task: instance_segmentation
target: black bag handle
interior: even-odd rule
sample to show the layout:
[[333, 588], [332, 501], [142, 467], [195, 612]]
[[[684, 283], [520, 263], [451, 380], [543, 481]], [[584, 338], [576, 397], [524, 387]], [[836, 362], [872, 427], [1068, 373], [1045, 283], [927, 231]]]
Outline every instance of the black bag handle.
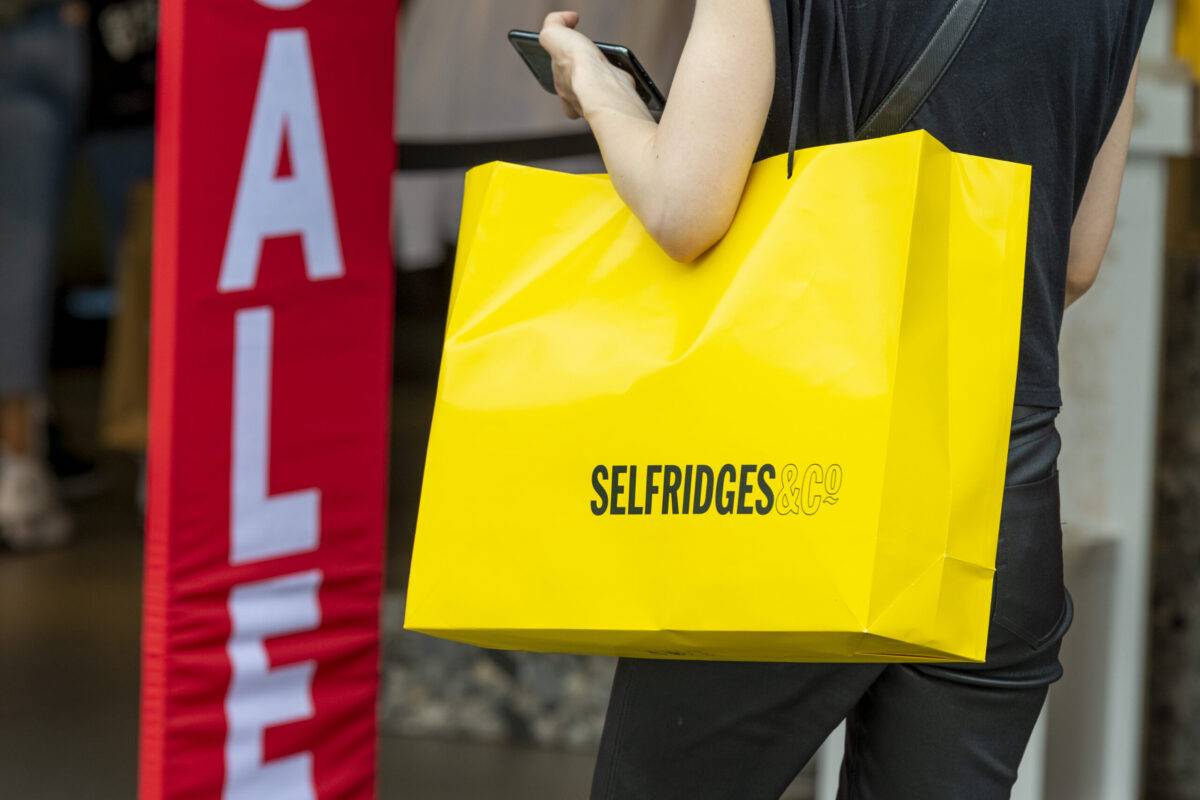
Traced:
[[858, 131], [857, 138], [873, 138], [901, 132], [930, 95], [958, 54], [987, 4], [987, 0], [956, 0], [923, 51]]
[[[901, 132], [932, 92], [960, 51], [986, 5], [988, 0], [955, 0], [924, 49], [860, 129], [854, 130], [843, 4], [842, 0], [833, 0], [833, 13], [836, 27], [837, 43], [846, 98], [847, 134], [848, 139], [873, 138]], [[788, 146], [787, 173], [791, 178], [796, 147], [812, 6], [813, 0], [803, 0], [802, 16], [797, 47], [798, 54]]]

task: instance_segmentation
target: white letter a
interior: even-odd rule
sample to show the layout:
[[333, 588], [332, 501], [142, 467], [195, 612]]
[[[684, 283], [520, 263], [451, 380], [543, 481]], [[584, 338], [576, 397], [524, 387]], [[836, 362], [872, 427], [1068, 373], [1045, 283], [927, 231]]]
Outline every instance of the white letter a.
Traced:
[[[230, 229], [222, 263], [218, 289], [224, 293], [254, 288], [264, 238], [300, 234], [308, 279], [318, 280], [342, 277], [344, 272], [307, 33], [304, 29], [275, 30], [269, 34]], [[276, 176], [286, 138], [290, 148], [291, 175]]]

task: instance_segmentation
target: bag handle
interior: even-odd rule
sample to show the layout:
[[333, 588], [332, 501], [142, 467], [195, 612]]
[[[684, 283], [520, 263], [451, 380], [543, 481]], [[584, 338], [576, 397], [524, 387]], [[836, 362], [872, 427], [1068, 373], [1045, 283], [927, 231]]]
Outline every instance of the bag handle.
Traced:
[[[802, 19], [798, 45], [793, 40], [793, 46], [797, 54], [797, 69], [795, 79], [789, 131], [787, 165], [787, 177], [791, 179], [798, 136], [798, 128], [804, 79], [813, 0], [803, 0]], [[849, 70], [848, 52], [846, 42], [843, 0], [832, 0], [838, 51], [841, 65], [845, 102], [847, 137], [851, 140], [855, 139], [854, 116]]]
[[[843, 0], [832, 0], [837, 44], [844, 88], [848, 140], [859, 138], [874, 138], [900, 132], [928, 98], [958, 54], [987, 4], [987, 0], [955, 0], [924, 49], [860, 129], [855, 130], [847, 49]], [[787, 173], [791, 178], [796, 147], [811, 16], [812, 0], [803, 0], [802, 20], [797, 51], [798, 56], [788, 146]]]
[[900, 132], [909, 122], [930, 95], [960, 51], [986, 5], [988, 0], [956, 0], [922, 52], [857, 133], [860, 138], [873, 138]]

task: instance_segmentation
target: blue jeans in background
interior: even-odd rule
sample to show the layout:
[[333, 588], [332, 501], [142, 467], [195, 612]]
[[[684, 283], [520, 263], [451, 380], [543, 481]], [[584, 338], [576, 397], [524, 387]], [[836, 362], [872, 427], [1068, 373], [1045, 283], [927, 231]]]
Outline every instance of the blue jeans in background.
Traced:
[[93, 179], [100, 202], [103, 219], [106, 265], [109, 275], [115, 279], [119, 246], [129, 223], [128, 214], [130, 192], [137, 183], [152, 179], [154, 156], [154, 129], [150, 126], [92, 132], [86, 136], [83, 145], [87, 165]]
[[0, 397], [34, 394], [44, 392], [48, 365], [51, 310], [58, 239], [77, 126], [83, 110], [86, 90], [87, 41], [85, 27], [64, 22], [56, 6], [35, 11], [12, 25], [0, 28]]

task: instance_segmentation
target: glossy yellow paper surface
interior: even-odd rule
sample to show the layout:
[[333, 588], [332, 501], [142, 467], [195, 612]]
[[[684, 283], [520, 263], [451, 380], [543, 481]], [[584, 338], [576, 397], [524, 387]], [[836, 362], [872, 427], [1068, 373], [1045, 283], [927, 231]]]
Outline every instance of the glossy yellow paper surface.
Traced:
[[[1018, 347], [1030, 174], [1026, 166], [951, 153], [924, 131], [800, 151], [790, 182], [781, 156], [755, 164], [732, 229], [714, 248], [691, 265], [675, 263], [660, 250], [602, 176], [577, 176], [496, 162], [470, 171], [407, 599], [406, 628], [483, 646], [651, 657], [799, 661], [980, 661], [984, 656]], [[667, 503], [663, 472], [646, 482], [653, 466], [753, 468], [750, 494], [727, 480], [753, 513], [683, 513], [681, 486]], [[637, 466], [616, 502], [617, 484], [602, 479], [609, 501], [598, 515], [594, 469]], [[758, 478], [775, 492], [770, 507]]]

